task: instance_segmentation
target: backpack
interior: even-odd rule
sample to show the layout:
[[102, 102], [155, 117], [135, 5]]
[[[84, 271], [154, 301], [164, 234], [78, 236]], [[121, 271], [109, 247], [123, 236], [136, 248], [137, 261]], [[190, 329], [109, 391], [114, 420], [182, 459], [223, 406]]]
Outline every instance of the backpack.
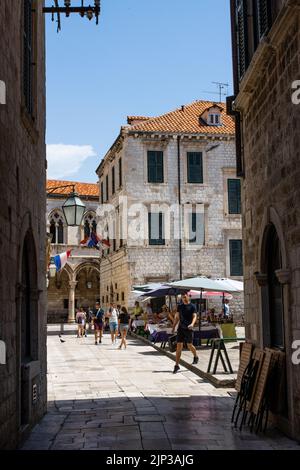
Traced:
[[104, 312], [104, 311], [101, 307], [96, 314], [96, 319], [101, 321], [103, 320]]

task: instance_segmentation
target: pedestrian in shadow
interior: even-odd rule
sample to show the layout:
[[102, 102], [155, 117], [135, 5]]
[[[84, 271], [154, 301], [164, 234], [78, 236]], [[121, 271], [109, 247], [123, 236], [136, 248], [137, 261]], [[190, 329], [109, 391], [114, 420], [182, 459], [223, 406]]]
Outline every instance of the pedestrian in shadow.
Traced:
[[197, 318], [196, 307], [190, 301], [190, 297], [186, 294], [182, 294], [182, 303], [178, 305], [178, 312], [176, 313], [172, 331], [174, 334], [175, 328], [179, 322], [177, 333], [176, 362], [173, 373], [176, 374], [180, 368], [179, 363], [184, 343], [186, 343], [188, 348], [192, 353], [194, 357], [193, 364], [197, 364], [199, 360], [196, 349], [193, 344], [193, 328], [196, 322]]

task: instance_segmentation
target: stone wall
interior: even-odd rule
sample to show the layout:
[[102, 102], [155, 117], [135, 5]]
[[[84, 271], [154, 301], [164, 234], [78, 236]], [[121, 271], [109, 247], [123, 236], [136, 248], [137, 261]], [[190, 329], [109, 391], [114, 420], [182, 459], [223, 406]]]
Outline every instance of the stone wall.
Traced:
[[[129, 294], [132, 286], [149, 282], [178, 280], [180, 276], [179, 259], [179, 240], [174, 238], [174, 225], [171, 224], [170, 237], [167, 237], [165, 246], [149, 246], [148, 237], [148, 222], [147, 211], [153, 203], [176, 207], [178, 200], [177, 136], [130, 135], [124, 131], [124, 140], [121, 147], [107, 159], [101, 169], [100, 182], [104, 180], [104, 192], [105, 188], [106, 175], [111, 175], [111, 167], [118, 167], [118, 159], [122, 157], [123, 169], [123, 187], [114, 194], [109, 193], [108, 203], [115, 207], [122, 206], [122, 198], [126, 197], [127, 210], [132, 210], [127, 225], [133, 227], [135, 212], [145, 211], [145, 215], [140, 224], [140, 231], [143, 235], [137, 240], [127, 237], [127, 253], [122, 262], [122, 276], [129, 274], [124, 265], [128, 262], [130, 278], [125, 280], [125, 295], [131, 308], [135, 298]], [[205, 221], [205, 242], [203, 246], [191, 247], [186, 240], [182, 244], [182, 273], [184, 278], [200, 275], [215, 277], [230, 277], [229, 248], [229, 239], [241, 239], [241, 216], [228, 215], [227, 178], [236, 178], [235, 163], [235, 149], [233, 137], [211, 138], [202, 138], [183, 138], [180, 145], [181, 161], [181, 204], [187, 207], [196, 204], [202, 205]], [[149, 184], [147, 180], [147, 150], [162, 150], [164, 154], [164, 184]], [[204, 180], [203, 184], [187, 184], [187, 152], [199, 151], [203, 153], [203, 166]], [[110, 285], [111, 270], [101, 267], [101, 284]], [[243, 302], [239, 301], [231, 303], [239, 319], [243, 314]], [[110, 255], [113, 272], [119, 272], [115, 264], [116, 255]], [[187, 229], [184, 219], [181, 225], [182, 234]], [[118, 238], [115, 248], [119, 248]], [[138, 208], [141, 203], [144, 208]], [[175, 217], [171, 216], [171, 222]]]
[[[0, 105], [0, 181], [1, 185], [0, 200], [0, 297], [1, 301], [0, 324], [0, 339], [7, 344], [6, 365], [0, 365], [0, 449], [15, 448], [31, 427], [39, 420], [46, 410], [46, 326], [45, 223], [45, 173], [46, 165], [45, 142], [45, 83], [44, 16], [42, 12], [43, 2], [37, 2], [35, 17], [37, 21], [37, 43], [34, 71], [36, 75], [36, 85], [34, 94], [35, 119], [33, 123], [22, 105], [22, 32], [21, 28], [22, 4], [19, 0], [2, 0], [0, 11], [0, 79], [6, 83], [7, 93], [7, 105]], [[26, 371], [21, 362], [21, 353], [22, 339], [21, 330], [22, 302], [21, 267], [24, 240], [26, 233], [30, 235], [32, 250], [29, 264], [37, 270], [37, 281], [31, 297], [36, 309], [36, 323], [30, 326], [38, 339], [32, 347], [35, 351], [35, 362], [28, 363]], [[30, 394], [28, 398], [28, 422], [21, 428], [22, 414], [27, 405], [21, 403], [21, 378], [26, 381], [25, 374], [32, 374], [37, 378], [38, 394], [37, 401], [33, 405]], [[36, 256], [36, 266], [32, 265]], [[32, 392], [29, 385], [28, 392]]]
[[300, 105], [292, 104], [292, 82], [300, 79], [300, 19], [299, 6], [291, 7], [282, 12], [270, 33], [270, 39], [257, 51], [255, 64], [251, 65], [236, 102], [236, 107], [242, 112], [243, 126], [245, 177], [243, 188], [243, 223], [246, 337], [259, 346], [264, 346], [263, 333], [263, 307], [262, 302], [263, 290], [256, 281], [255, 272], [262, 272], [263, 236], [268, 224], [274, 224], [280, 240], [283, 266], [287, 273], [283, 286], [285, 309], [284, 315], [287, 362], [289, 417], [281, 426], [294, 436], [300, 438], [300, 366], [291, 364], [292, 342], [300, 339], [300, 188], [300, 134], [299, 130], [300, 114]]

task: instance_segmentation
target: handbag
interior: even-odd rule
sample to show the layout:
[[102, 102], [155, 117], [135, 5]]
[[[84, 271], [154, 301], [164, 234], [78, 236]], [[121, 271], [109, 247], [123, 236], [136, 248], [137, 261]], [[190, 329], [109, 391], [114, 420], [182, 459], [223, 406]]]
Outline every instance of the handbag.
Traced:
[[170, 352], [175, 352], [177, 347], [177, 335], [174, 335], [170, 336], [168, 340], [168, 344]]

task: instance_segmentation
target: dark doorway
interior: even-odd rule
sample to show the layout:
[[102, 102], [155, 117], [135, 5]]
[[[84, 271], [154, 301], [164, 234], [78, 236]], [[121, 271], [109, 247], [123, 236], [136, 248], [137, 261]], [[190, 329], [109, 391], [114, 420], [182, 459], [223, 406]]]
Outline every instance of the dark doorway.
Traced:
[[282, 268], [282, 262], [280, 244], [280, 242], [275, 228], [273, 224], [269, 229], [267, 245], [267, 272], [268, 278], [269, 300], [270, 343], [270, 347], [278, 348], [283, 350], [285, 346], [284, 335], [284, 313], [283, 292], [282, 287], [276, 275], [276, 271]]
[[30, 422], [31, 394], [30, 380], [26, 373], [28, 364], [38, 359], [38, 306], [37, 283], [37, 270], [35, 246], [32, 233], [29, 231], [26, 235], [24, 241], [22, 254], [21, 279], [21, 292], [20, 315], [20, 365], [21, 369], [20, 406], [20, 423], [22, 427]]

